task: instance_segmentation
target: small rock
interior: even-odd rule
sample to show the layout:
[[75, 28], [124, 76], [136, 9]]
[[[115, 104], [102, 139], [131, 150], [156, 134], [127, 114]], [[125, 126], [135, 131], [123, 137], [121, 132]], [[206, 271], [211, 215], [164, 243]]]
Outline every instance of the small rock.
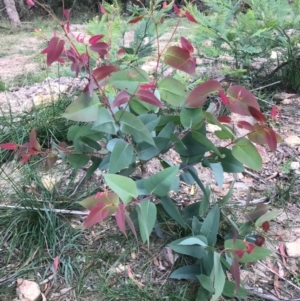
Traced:
[[41, 297], [41, 292], [38, 284], [35, 282], [19, 278], [18, 280], [17, 278], [17, 287], [16, 292], [20, 301], [38, 301]]
[[222, 130], [221, 129], [219, 126], [211, 124], [207, 124], [206, 130], [209, 132], [214, 133], [216, 131]]
[[291, 162], [290, 167], [292, 170], [296, 170], [300, 168], [300, 162]]
[[300, 144], [300, 138], [297, 136], [290, 136], [284, 139], [284, 140], [289, 146], [293, 146], [298, 145]]
[[282, 104], [288, 105], [293, 103], [293, 100], [291, 99], [284, 99], [282, 102]]
[[291, 257], [300, 257], [300, 237], [293, 242], [288, 242], [285, 244], [286, 248], [287, 255]]

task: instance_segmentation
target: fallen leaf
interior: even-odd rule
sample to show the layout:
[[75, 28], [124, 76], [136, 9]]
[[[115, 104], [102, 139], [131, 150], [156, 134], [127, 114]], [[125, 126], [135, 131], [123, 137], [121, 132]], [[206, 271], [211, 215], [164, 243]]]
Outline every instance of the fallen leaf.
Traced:
[[134, 278], [130, 265], [126, 265], [126, 269], [127, 269], [128, 276], [137, 286], [142, 287], [145, 285], [143, 284]]

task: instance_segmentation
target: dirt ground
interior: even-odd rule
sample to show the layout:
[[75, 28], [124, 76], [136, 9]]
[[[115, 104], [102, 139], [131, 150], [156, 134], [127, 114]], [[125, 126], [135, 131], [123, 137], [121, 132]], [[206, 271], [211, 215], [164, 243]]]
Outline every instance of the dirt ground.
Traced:
[[[218, 188], [216, 184], [211, 182], [212, 175], [206, 170], [198, 168], [201, 179], [205, 182], [210, 183], [215, 197], [220, 198], [226, 194], [232, 181], [236, 181], [234, 191], [232, 203], [244, 208], [250, 194], [252, 202], [265, 197], [271, 208], [283, 211], [280, 215], [272, 222], [267, 244], [274, 252], [270, 258], [249, 268], [244, 274], [245, 281], [249, 287], [265, 287], [262, 293], [268, 301], [267, 296], [275, 295], [278, 300], [285, 297], [291, 299], [300, 297], [300, 290], [290, 286], [290, 291], [286, 290], [287, 281], [291, 281], [296, 286], [300, 286], [300, 257], [290, 257], [279, 247], [300, 238], [300, 198], [299, 189], [300, 165], [300, 96], [281, 93], [274, 96], [274, 101], [281, 107], [282, 117], [276, 126], [283, 140], [274, 154], [261, 149], [264, 163], [263, 168], [260, 172], [247, 171], [234, 177], [226, 173], [223, 189]], [[32, 36], [19, 34], [15, 35], [0, 36], [0, 77], [4, 83], [12, 80], [18, 75], [23, 75], [30, 72], [35, 72], [40, 68], [40, 64], [33, 58], [41, 48], [42, 40]], [[178, 198], [186, 203], [191, 202], [199, 197], [198, 188], [191, 194], [191, 187], [182, 186], [181, 194]], [[1, 92], [0, 97], [6, 101], [10, 96], [5, 92]], [[176, 156], [170, 153], [170, 159], [176, 161]], [[214, 139], [212, 133], [210, 133], [212, 139]]]

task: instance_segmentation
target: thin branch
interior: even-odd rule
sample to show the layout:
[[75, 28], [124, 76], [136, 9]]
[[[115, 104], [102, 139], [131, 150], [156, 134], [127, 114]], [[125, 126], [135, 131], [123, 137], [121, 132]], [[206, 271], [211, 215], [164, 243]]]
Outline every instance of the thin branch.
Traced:
[[52, 212], [62, 214], [83, 215], [84, 216], [85, 216], [89, 214], [91, 212], [87, 211], [72, 210], [62, 209], [50, 209], [42, 208], [28, 207], [9, 205], [0, 205], [0, 209], [2, 208], [4, 209], [9, 208], [13, 209], [26, 210], [43, 211], [48, 212]]

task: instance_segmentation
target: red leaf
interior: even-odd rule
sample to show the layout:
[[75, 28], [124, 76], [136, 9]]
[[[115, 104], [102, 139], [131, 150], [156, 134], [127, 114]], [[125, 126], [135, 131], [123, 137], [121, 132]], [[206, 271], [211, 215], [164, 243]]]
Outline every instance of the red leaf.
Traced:
[[121, 91], [116, 97], [112, 104], [111, 108], [119, 107], [120, 106], [129, 102], [130, 98], [130, 97], [126, 91], [124, 90], [125, 91]]
[[50, 153], [47, 157], [45, 161], [44, 171], [45, 169], [45, 171], [49, 171], [51, 169], [58, 159], [58, 155], [57, 157], [54, 153]]
[[30, 160], [31, 156], [31, 154], [23, 154], [21, 157], [20, 164], [21, 166], [28, 162]]
[[58, 256], [57, 255], [54, 259], [53, 264], [53, 268], [55, 272], [57, 272], [60, 260], [60, 257]]
[[63, 15], [69, 22], [70, 18], [70, 15], [71, 9], [64, 9], [63, 11]]
[[265, 127], [264, 126], [265, 135], [265, 139], [267, 144], [272, 152], [276, 151], [277, 147], [277, 138], [276, 134], [271, 128]]
[[188, 40], [183, 37], [181, 37], [181, 45], [182, 49], [183, 49], [189, 52], [189, 53], [193, 53], [194, 51], [194, 49], [192, 45]]
[[255, 241], [255, 245], [260, 247], [264, 245], [265, 241], [265, 238], [261, 236], [258, 236]]
[[254, 251], [255, 245], [256, 244], [248, 243], [247, 244], [247, 250], [246, 250], [248, 254], [250, 254]]
[[203, 106], [206, 100], [208, 95], [219, 90], [221, 86], [219, 82], [215, 80], [209, 80], [197, 86], [191, 91], [186, 100], [185, 105], [187, 107], [199, 107]]
[[173, 5], [175, 13], [180, 16], [181, 16], [181, 12], [177, 5], [175, 3], [174, 6]]
[[187, 11], [186, 10], [185, 14], [188, 20], [193, 23], [198, 23], [196, 19]]
[[251, 116], [251, 114], [249, 110], [249, 106], [251, 106], [258, 110], [260, 110], [259, 105], [256, 99], [252, 93], [245, 88], [241, 86], [235, 85], [231, 85], [227, 91], [227, 95], [230, 103], [226, 105], [229, 109], [231, 112], [243, 115]]
[[117, 52], [118, 57], [120, 60], [120, 57], [126, 54], [126, 50], [124, 49], [119, 49]]
[[58, 60], [64, 49], [64, 46], [65, 42], [57, 37], [52, 37], [50, 41], [49, 42], [48, 47], [42, 51], [43, 54], [47, 53], [47, 66], [49, 66], [54, 62]]
[[96, 204], [91, 210], [85, 221], [84, 220], [83, 229], [85, 229], [91, 227], [97, 223], [98, 223], [104, 220], [109, 214], [108, 205], [105, 203], [103, 202], [99, 202], [101, 203]]
[[120, 203], [116, 212], [115, 217], [117, 224], [121, 232], [126, 236], [126, 232], [125, 217], [125, 205], [121, 203]]
[[274, 131], [274, 130], [266, 126], [261, 125], [257, 124], [258, 125], [254, 125], [254, 131], [248, 134], [248, 138], [253, 142], [258, 144], [263, 145], [267, 144], [269, 147], [271, 151], [276, 151], [277, 147], [278, 136]]
[[136, 231], [133, 223], [130, 217], [126, 211], [125, 212], [125, 219], [127, 224], [131, 230], [135, 237], [138, 242], [138, 239]]
[[237, 126], [240, 128], [242, 128], [246, 129], [250, 131], [254, 131], [255, 129], [253, 125], [246, 121], [241, 120], [237, 122]]
[[245, 250], [236, 250], [234, 251], [236, 255], [240, 258], [242, 258], [245, 252]]
[[273, 105], [273, 106], [270, 113], [271, 114], [271, 118], [274, 119], [276, 119], [277, 115], [277, 109], [276, 105]]
[[257, 124], [256, 123], [253, 127], [252, 132], [248, 134], [248, 138], [253, 142], [258, 144], [263, 145], [266, 143], [265, 134], [265, 129], [264, 131], [265, 126]]
[[170, 46], [165, 53], [164, 58], [164, 62], [170, 66], [174, 68], [185, 72], [191, 75], [194, 74], [196, 66], [195, 62], [188, 51], [178, 46]]
[[37, 130], [33, 129], [32, 130], [29, 137], [29, 151], [31, 155], [36, 155], [40, 153], [41, 147], [36, 138], [36, 131]]
[[63, 26], [66, 32], [69, 33], [70, 33], [70, 22], [68, 21], [64, 24], [63, 25]]
[[164, 1], [163, 4], [163, 8], [167, 8], [168, 5], [166, 1]]
[[230, 123], [231, 122], [231, 118], [229, 116], [223, 115], [225, 116], [221, 116], [217, 117], [218, 121], [222, 123]]
[[0, 148], [8, 150], [14, 150], [18, 148], [18, 145], [14, 143], [2, 143], [4, 144], [0, 144]]
[[101, 3], [99, 3], [99, 9], [102, 14], [107, 14], [106, 10], [105, 9]]
[[283, 262], [286, 267], [287, 262], [286, 261], [286, 256], [285, 247], [283, 243], [282, 242], [279, 246], [279, 251], [281, 255], [282, 259]]
[[[235, 289], [235, 293], [237, 292], [240, 286], [240, 266], [237, 258], [235, 257], [234, 256], [232, 264], [230, 268], [230, 271], [234, 280], [236, 285]], [[241, 256], [240, 258], [242, 258]]]
[[224, 92], [223, 90], [219, 89], [219, 95], [223, 104], [226, 105], [228, 105], [230, 103], [228, 98]]
[[101, 34], [98, 35], [96, 35], [92, 36], [89, 40], [89, 43], [92, 45], [99, 41], [100, 40], [105, 36]]
[[98, 42], [94, 44], [93, 44], [89, 47], [91, 50], [96, 52], [100, 54], [101, 55], [106, 55], [108, 53], [109, 45], [107, 43], [103, 42]]
[[35, 4], [33, 0], [26, 0], [27, 5], [32, 6], [36, 5]]
[[139, 98], [138, 99], [145, 102], [158, 107], [161, 108], [162, 108], [162, 104], [158, 99], [151, 91], [139, 89], [141, 90], [137, 91], [135, 95]]
[[136, 23], [143, 19], [145, 17], [143, 16], [139, 16], [135, 17], [128, 22], [130, 24]]
[[262, 229], [266, 232], [268, 232], [270, 229], [270, 225], [268, 221], [266, 221], [262, 223]]
[[92, 74], [96, 81], [100, 81], [107, 77], [108, 76], [113, 72], [118, 70], [118, 67], [113, 65], [110, 65], [106, 66], [102, 66], [93, 70]]
[[77, 42], [82, 43], [84, 43], [84, 38], [85, 40], [86, 35], [82, 33], [80, 33], [76, 35], [76, 34], [71, 32], [71, 35], [75, 38]]
[[262, 122], [266, 122], [267, 120], [266, 116], [257, 109], [251, 106], [248, 106], [248, 109], [250, 113], [257, 121]]
[[156, 85], [154, 84], [141, 84], [140, 87], [141, 89], [146, 90], [151, 89], [155, 89], [156, 87]]

